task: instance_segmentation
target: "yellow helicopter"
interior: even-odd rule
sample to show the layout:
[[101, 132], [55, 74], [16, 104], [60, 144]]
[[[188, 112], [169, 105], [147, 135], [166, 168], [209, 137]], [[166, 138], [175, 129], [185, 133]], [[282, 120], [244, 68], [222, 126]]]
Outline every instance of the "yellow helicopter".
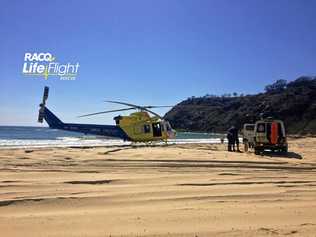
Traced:
[[[45, 86], [44, 91], [43, 100], [40, 106], [38, 122], [42, 123], [44, 119], [48, 124], [50, 128], [79, 132], [86, 134], [91, 134], [103, 136], [120, 138], [126, 141], [139, 142], [166, 141], [169, 139], [175, 138], [176, 134], [175, 130], [173, 130], [169, 122], [165, 120], [158, 114], [148, 109], [167, 107], [173, 107], [171, 106], [143, 106], [117, 101], [105, 101], [107, 102], [127, 106], [129, 107], [115, 110], [104, 111], [82, 115], [78, 117], [85, 117], [108, 113], [131, 110], [137, 110], [136, 112], [132, 113], [128, 116], [118, 116], [114, 117], [116, 125], [81, 124], [77, 123], [64, 123], [52, 112], [46, 107], [46, 101], [48, 97], [49, 88]], [[154, 115], [151, 118], [150, 114]]]

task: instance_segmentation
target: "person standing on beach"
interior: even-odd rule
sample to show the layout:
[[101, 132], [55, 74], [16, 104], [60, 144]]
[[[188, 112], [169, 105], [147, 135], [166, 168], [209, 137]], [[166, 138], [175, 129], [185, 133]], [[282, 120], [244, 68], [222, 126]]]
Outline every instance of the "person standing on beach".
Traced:
[[237, 151], [240, 152], [239, 148], [239, 144], [238, 129], [234, 126], [233, 126], [228, 130], [227, 134], [228, 144], [228, 151], [236, 151], [235, 148], [235, 143], [236, 145]]
[[232, 151], [236, 150], [234, 148], [234, 141], [233, 137], [234, 139], [233, 131], [233, 127], [229, 128], [231, 129], [228, 129], [227, 133], [228, 147], [228, 151]]
[[236, 151], [239, 152], [240, 152], [239, 145], [239, 141], [238, 130], [237, 128], [233, 126], [233, 132], [232, 130], [233, 136], [233, 140], [234, 144], [233, 145], [233, 150], [235, 151], [235, 143], [236, 145], [236, 149], [237, 149]]

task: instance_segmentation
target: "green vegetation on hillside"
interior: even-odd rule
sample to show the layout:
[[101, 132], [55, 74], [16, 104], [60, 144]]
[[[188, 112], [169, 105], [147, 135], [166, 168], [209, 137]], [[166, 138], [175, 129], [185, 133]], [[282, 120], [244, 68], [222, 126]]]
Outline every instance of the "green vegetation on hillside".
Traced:
[[168, 112], [165, 117], [175, 129], [180, 129], [188, 131], [224, 132], [232, 125], [240, 127], [245, 123], [257, 121], [262, 113], [266, 116], [270, 116], [278, 119], [282, 119], [285, 123], [288, 133], [295, 134], [316, 134], [316, 78], [308, 77], [301, 77], [293, 81], [288, 83], [284, 80], [278, 80], [274, 84], [265, 86], [265, 92], [254, 95], [238, 95], [234, 92], [232, 95], [228, 94], [222, 96], [208, 95], [201, 97], [192, 97], [179, 103]]

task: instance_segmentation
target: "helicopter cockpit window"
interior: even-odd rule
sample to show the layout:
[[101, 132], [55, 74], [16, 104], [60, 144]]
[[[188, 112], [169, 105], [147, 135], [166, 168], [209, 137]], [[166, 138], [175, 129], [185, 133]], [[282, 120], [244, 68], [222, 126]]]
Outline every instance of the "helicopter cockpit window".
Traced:
[[144, 126], [144, 133], [150, 133], [150, 125], [146, 124]]
[[160, 123], [154, 123], [152, 124], [153, 132], [153, 136], [156, 137], [160, 137], [162, 136], [161, 125]]
[[257, 132], [265, 132], [265, 124], [263, 123], [259, 123], [257, 126]]

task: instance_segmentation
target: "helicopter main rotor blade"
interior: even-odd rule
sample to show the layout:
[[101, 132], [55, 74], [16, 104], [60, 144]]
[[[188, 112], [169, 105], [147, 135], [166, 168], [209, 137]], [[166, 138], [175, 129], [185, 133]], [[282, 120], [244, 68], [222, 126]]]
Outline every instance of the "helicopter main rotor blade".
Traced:
[[114, 110], [104, 111], [93, 113], [82, 115], [77, 117], [86, 117], [100, 114], [111, 113], [113, 112], [124, 111], [136, 109], [133, 107], [129, 107], [131, 108], [120, 109]]
[[173, 106], [143, 106], [143, 107], [148, 109], [155, 108], [162, 108], [171, 107], [175, 107]]
[[161, 119], [163, 118], [158, 114], [146, 108], [150, 106], [145, 106], [145, 107], [133, 104], [123, 102], [117, 101], [104, 101], [106, 102], [118, 104], [129, 106], [142, 110], [144, 110], [150, 113], [151, 113]]

